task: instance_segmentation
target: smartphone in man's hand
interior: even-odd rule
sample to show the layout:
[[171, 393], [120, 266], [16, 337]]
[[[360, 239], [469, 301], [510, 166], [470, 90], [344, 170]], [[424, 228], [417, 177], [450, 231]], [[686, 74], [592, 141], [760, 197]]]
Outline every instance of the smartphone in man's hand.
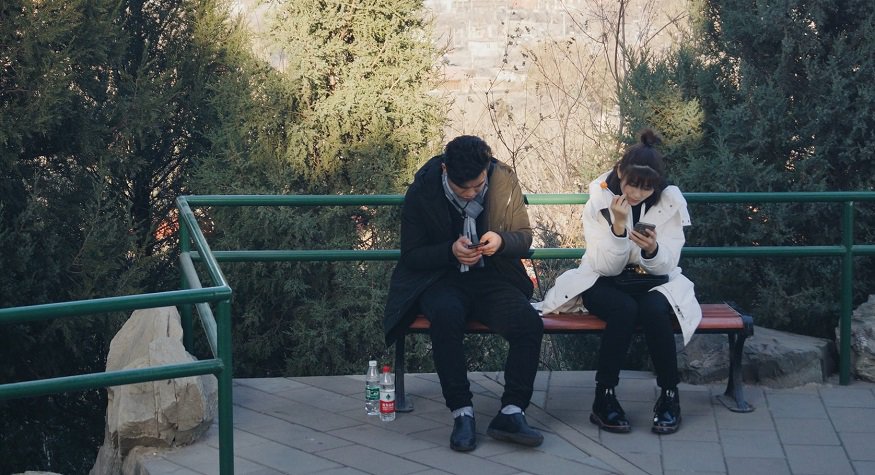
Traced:
[[467, 248], [470, 249], [476, 249], [481, 247], [485, 245], [487, 243], [483, 242], [482, 242], [474, 244], [474, 243], [466, 245]]

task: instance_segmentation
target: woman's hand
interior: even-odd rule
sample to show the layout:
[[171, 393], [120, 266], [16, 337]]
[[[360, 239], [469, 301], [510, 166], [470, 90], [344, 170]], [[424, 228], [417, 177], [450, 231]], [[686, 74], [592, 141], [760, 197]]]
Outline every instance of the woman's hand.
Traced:
[[612, 230], [615, 236], [623, 236], [625, 232], [625, 227], [629, 213], [631, 212], [631, 207], [623, 195], [616, 195], [612, 198], [611, 205], [611, 211], [613, 212], [614, 218], [612, 225]]
[[652, 258], [657, 251], [658, 245], [656, 238], [656, 229], [652, 230], [647, 230], [643, 233], [633, 230], [630, 232], [630, 240], [636, 245], [644, 251], [644, 258]]

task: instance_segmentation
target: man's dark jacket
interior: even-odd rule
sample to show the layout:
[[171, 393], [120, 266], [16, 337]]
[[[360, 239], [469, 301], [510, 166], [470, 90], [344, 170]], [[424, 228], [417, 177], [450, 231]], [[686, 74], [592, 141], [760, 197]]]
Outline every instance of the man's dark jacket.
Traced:
[[[454, 229], [446, 196], [442, 184], [442, 155], [431, 158], [415, 175], [413, 182], [407, 190], [402, 211], [401, 240], [401, 256], [391, 278], [389, 293], [383, 322], [387, 345], [392, 345], [418, 313], [418, 299], [427, 288], [448, 272], [458, 272], [459, 263], [451, 251], [452, 244], [458, 239], [461, 229]], [[487, 266], [493, 266], [499, 278], [504, 278], [520, 289], [527, 298], [531, 298], [533, 286], [522, 265], [521, 258], [527, 257], [532, 241], [532, 233], [522, 193], [516, 176], [511, 168], [494, 159], [489, 168], [489, 179], [485, 202], [485, 220], [478, 219], [478, 233], [481, 237], [486, 231], [494, 231], [502, 237], [503, 245], [494, 256], [484, 257]], [[486, 229], [480, 229], [480, 222], [486, 222]]]

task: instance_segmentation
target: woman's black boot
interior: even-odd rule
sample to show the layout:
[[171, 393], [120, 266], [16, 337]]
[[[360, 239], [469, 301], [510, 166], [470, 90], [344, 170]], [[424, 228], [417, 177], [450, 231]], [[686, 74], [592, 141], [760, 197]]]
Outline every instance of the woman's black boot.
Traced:
[[590, 421], [606, 431], [618, 433], [628, 433], [631, 429], [629, 422], [626, 418], [625, 414], [616, 397], [613, 387], [605, 387], [597, 384], [595, 398], [592, 408], [592, 412], [590, 416]]
[[677, 388], [663, 389], [654, 407], [652, 432], [659, 434], [671, 434], [678, 430], [681, 420], [681, 412], [679, 400], [679, 396]]

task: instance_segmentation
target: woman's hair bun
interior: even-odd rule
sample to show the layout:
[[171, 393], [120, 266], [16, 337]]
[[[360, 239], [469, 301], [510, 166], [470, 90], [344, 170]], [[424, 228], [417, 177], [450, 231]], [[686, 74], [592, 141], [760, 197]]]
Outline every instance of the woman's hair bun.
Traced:
[[645, 128], [640, 133], [640, 140], [642, 144], [646, 146], [651, 147], [661, 144], [662, 140], [651, 128]]

